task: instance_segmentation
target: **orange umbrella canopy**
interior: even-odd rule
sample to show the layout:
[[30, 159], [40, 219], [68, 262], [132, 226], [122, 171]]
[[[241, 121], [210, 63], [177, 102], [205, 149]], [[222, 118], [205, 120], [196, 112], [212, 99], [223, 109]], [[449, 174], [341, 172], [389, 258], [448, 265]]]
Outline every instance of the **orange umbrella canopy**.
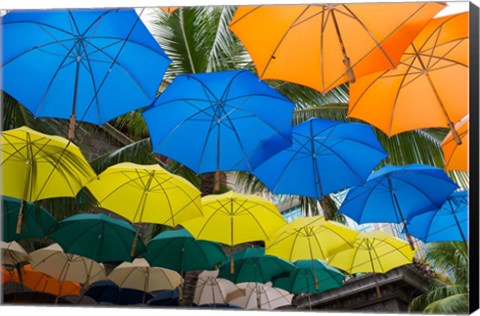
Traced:
[[413, 39], [435, 14], [445, 7], [442, 3], [410, 3], [341, 4], [250, 6], [239, 7], [234, 15], [230, 24], [230, 30], [235, 33], [245, 46], [254, 62], [260, 79], [276, 79], [288, 81], [310, 87], [324, 93], [347, 81], [354, 82], [355, 78], [370, 73], [395, 67], [403, 53]]
[[8, 282], [12, 281], [13, 280], [13, 276], [12, 275], [6, 268], [2, 266], [2, 284]]
[[449, 127], [454, 130], [453, 124], [468, 114], [468, 96], [469, 78], [468, 59], [469, 53], [468, 12], [433, 19], [414, 40], [403, 56], [398, 67], [394, 70], [373, 73], [358, 79], [356, 83], [350, 85], [350, 99], [348, 115], [365, 121], [377, 127], [390, 136], [403, 132], [416, 129], [435, 127]]
[[445, 164], [445, 170], [456, 170], [469, 172], [468, 163], [469, 153], [468, 149], [469, 143], [469, 117], [467, 116], [462, 120], [455, 125], [455, 129], [457, 132], [462, 142], [460, 145], [455, 142], [452, 131], [449, 133], [441, 143], [441, 148], [444, 156]]
[[169, 7], [160, 7], [161, 10], [166, 13], [169, 14], [173, 13], [174, 11], [178, 9], [178, 7], [173, 7], [167, 6]]
[[36, 292], [48, 293], [53, 295], [62, 297], [68, 295], [80, 295], [80, 287], [79, 283], [67, 281], [62, 282], [47, 275], [39, 271], [32, 270], [31, 265], [25, 265], [21, 271], [21, 278], [16, 269], [13, 273], [13, 281], [24, 285], [32, 290]]

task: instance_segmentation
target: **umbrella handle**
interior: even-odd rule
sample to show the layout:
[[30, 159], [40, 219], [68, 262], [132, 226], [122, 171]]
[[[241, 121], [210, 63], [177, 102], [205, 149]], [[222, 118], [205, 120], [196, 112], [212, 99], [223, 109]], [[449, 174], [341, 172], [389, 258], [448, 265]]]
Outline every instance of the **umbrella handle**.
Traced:
[[73, 141], [75, 137], [75, 125], [76, 119], [75, 114], [73, 114], [70, 116], [70, 120], [68, 132], [68, 139], [71, 141]]
[[343, 62], [346, 68], [346, 74], [348, 78], [350, 84], [351, 83], [355, 83], [356, 79], [351, 66], [350, 59], [349, 57], [345, 57], [343, 60]]
[[231, 255], [230, 260], [230, 274], [234, 274], [235, 272], [234, 266], [234, 262], [233, 255]]
[[315, 273], [314, 275], [314, 281], [316, 289], [319, 290], [319, 284], [318, 279]]
[[134, 238], [131, 250], [130, 256], [133, 257], [135, 256], [135, 252], [138, 239], [138, 236], [134, 236], [136, 237]]
[[452, 133], [454, 139], [458, 146], [462, 144], [462, 140], [461, 140], [459, 135], [454, 126], [453, 121], [452, 123], [449, 119], [448, 124], [448, 125]]
[[[22, 210], [23, 208], [22, 206], [18, 215], [16, 229], [16, 234], [20, 234], [21, 233], [22, 225], [23, 214]], [[23, 200], [21, 205], [25, 204]]]

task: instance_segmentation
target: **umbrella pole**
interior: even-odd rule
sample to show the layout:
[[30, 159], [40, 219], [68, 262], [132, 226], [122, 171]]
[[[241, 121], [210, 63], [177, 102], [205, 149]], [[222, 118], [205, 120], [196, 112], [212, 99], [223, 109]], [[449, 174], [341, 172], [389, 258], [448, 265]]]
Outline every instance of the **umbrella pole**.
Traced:
[[[370, 247], [368, 247], [368, 251], [370, 259], [372, 270], [372, 272], [375, 274], [373, 275], [376, 287], [376, 289], [377, 297], [380, 298], [382, 297], [380, 289], [378, 282], [376, 273], [375, 272], [374, 264], [373, 263], [373, 259], [370, 251]], [[373, 241], [372, 243], [372, 249], [373, 247]], [[367, 240], [367, 244], [368, 246], [368, 242]], [[377, 259], [378, 261], [378, 258]]]
[[411, 44], [413, 49], [414, 49], [416, 57], [419, 61], [421, 65], [425, 75], [426, 76], [440, 106], [447, 120], [448, 127], [449, 127], [452, 133], [454, 139], [457, 144], [460, 145], [462, 144], [462, 141], [458, 133], [455, 129], [454, 124], [451, 120], [438, 93], [428, 72], [417, 50], [413, 44]]
[[[460, 224], [456, 215], [454, 211], [453, 214], [456, 224], [461, 236], [464, 243], [466, 243], [466, 239], [461, 228]], [[450, 204], [450, 201], [449, 202]]]
[[[21, 233], [23, 217], [24, 210], [26, 205], [26, 201], [30, 187], [30, 181], [33, 159], [33, 155], [31, 146], [27, 146], [27, 160], [26, 162], [27, 168], [23, 198], [20, 204], [20, 207], [17, 220], [16, 230], [16, 234], [20, 234]], [[27, 141], [30, 142], [30, 137], [27, 133]]]
[[215, 193], [219, 192], [220, 188], [220, 171], [216, 170], [218, 171], [215, 171], [214, 180], [214, 193]]
[[23, 213], [24, 208], [26, 204], [25, 200], [22, 200], [20, 204], [20, 207], [17, 220], [16, 230], [16, 234], [20, 234], [21, 232], [22, 227]]
[[336, 19], [334, 10], [331, 10], [331, 13], [334, 24], [341, 48], [344, 57], [343, 62], [346, 68], [346, 74], [348, 78], [350, 83], [354, 83], [356, 80], [353, 70], [351, 66], [350, 59], [347, 55], [346, 51], [341, 34], [339, 28], [338, 24]]
[[76, 115], [75, 117], [77, 99], [78, 81], [80, 66], [80, 59], [77, 59], [76, 64], [76, 70], [74, 86], [74, 91], [72, 109], [72, 113], [70, 117], [69, 127], [68, 132], [68, 140], [73, 141], [75, 137], [75, 133]]
[[[402, 212], [397, 198], [395, 193], [392, 191], [394, 201], [396, 210], [400, 216], [401, 220], [404, 225], [406, 235], [412, 251], [415, 250], [415, 246], [414, 245], [413, 240], [408, 230], [407, 225]], [[393, 188], [390, 177], [389, 179], [388, 177], [390, 188]]]
[[139, 237], [139, 228], [137, 223], [137, 227], [135, 237], [133, 241], [132, 247], [131, 249], [130, 256], [133, 257], [135, 256], [136, 247]]

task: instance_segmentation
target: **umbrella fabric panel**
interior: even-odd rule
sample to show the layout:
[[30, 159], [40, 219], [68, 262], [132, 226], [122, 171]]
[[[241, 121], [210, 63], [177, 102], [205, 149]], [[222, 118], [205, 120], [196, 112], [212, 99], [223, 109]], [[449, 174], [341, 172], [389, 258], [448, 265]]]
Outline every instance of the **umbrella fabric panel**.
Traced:
[[277, 288], [273, 288], [270, 282], [265, 284], [249, 282], [239, 284], [239, 287], [246, 290], [246, 295], [229, 300], [229, 304], [241, 307], [245, 309], [252, 309], [273, 310], [279, 307], [289, 305], [292, 303], [293, 295], [284, 290]]
[[431, 211], [412, 217], [407, 223], [407, 229], [411, 234], [425, 242], [461, 241], [466, 242], [468, 239], [468, 191], [459, 191], [453, 193], [447, 200], [440, 209]]
[[254, 174], [274, 193], [292, 194], [312, 197], [317, 199], [328, 194], [363, 183], [378, 163], [388, 156], [376, 138], [371, 127], [367, 125], [354, 123], [345, 123], [314, 118], [293, 127], [293, 145], [270, 158], [254, 170]]
[[202, 271], [199, 275], [195, 291], [193, 303], [197, 305], [218, 304], [227, 304], [227, 296], [232, 297], [236, 295], [244, 295], [245, 293], [240, 290], [235, 284], [228, 280], [220, 278], [218, 278], [219, 270], [213, 271]]
[[24, 126], [19, 128], [3, 131], [1, 132], [0, 146], [2, 153], [1, 165], [3, 173], [3, 179], [8, 179], [8, 186], [2, 186], [2, 195], [20, 199], [30, 202], [42, 199], [58, 197], [75, 197], [88, 181], [95, 177], [95, 173], [77, 146], [62, 137], [44, 134]]
[[0, 241], [0, 248], [2, 252], [2, 264], [7, 265], [15, 265], [22, 262], [27, 262], [31, 259], [28, 254], [22, 246], [15, 241], [8, 242]]
[[260, 78], [284, 80], [301, 84], [325, 93], [341, 83], [348, 81], [342, 49], [333, 18], [335, 16], [343, 42], [356, 78], [372, 72], [394, 68], [403, 52], [425, 24], [442, 9], [444, 5], [407, 4], [403, 3], [399, 5], [389, 4], [299, 5], [277, 6], [245, 6], [238, 8], [229, 27], [241, 40], [255, 63]]
[[[237, 170], [250, 171], [270, 156], [291, 145], [292, 118], [294, 104], [260, 80], [247, 70], [178, 76], [166, 90], [156, 100], [153, 105], [144, 112], [144, 117], [149, 127], [154, 151], [178, 161], [198, 173], [217, 171]], [[274, 112], [275, 116], [270, 115]]]
[[[51, 239], [55, 240], [66, 252], [84, 256], [99, 262], [105, 262], [128, 261], [132, 260], [130, 253], [134, 238], [136, 233], [132, 226], [123, 220], [113, 219], [103, 214], [76, 214], [60, 222], [54, 231], [49, 235]], [[136, 257], [148, 250], [141, 240], [138, 240], [135, 251]]]
[[219, 244], [200, 240], [195, 240], [189, 232], [183, 229], [181, 230], [166, 231], [157, 235], [147, 244], [148, 252], [144, 254], [145, 259], [149, 262], [151, 266], [156, 266], [174, 270], [181, 273], [182, 272], [197, 270], [209, 270], [224, 259], [225, 255]]
[[[134, 10], [121, 9], [113, 10], [88, 10], [13, 11], [4, 17], [5, 49], [3, 64], [5, 90], [20, 101], [37, 117], [51, 117], [68, 118], [72, 113], [71, 106], [74, 93], [76, 96], [76, 115], [79, 120], [101, 125], [115, 117], [150, 103], [155, 96], [164, 72], [171, 62], [143, 24]], [[26, 94], [25, 87], [35, 87]], [[78, 84], [74, 85], [78, 68]], [[115, 103], [115, 107], [108, 106]]]
[[[388, 165], [373, 173], [363, 185], [352, 188], [347, 194], [339, 210], [342, 213], [352, 218], [358, 223], [386, 222], [399, 223], [416, 215], [441, 207], [446, 199], [458, 186], [440, 169], [426, 165], [392, 166]], [[400, 208], [402, 216], [398, 212], [397, 201]]]
[[459, 135], [462, 142], [460, 145], [455, 142], [453, 135], [451, 131], [445, 137], [441, 144], [441, 148], [444, 156], [445, 166], [445, 170], [457, 170], [464, 171], [468, 172], [469, 168], [469, 115], [455, 125], [455, 129]]
[[21, 200], [11, 198], [4, 196], [2, 199], [2, 219], [3, 225], [2, 236], [2, 240], [9, 242], [15, 240], [19, 240], [27, 238], [45, 237], [48, 233], [58, 222], [43, 208], [27, 202], [23, 210], [22, 227], [20, 234], [16, 234], [16, 229]]
[[123, 305], [131, 305], [143, 303], [148, 301], [154, 298], [152, 294], [137, 290], [124, 288], [119, 288], [114, 282], [108, 281], [98, 281], [91, 285], [85, 293], [85, 295], [90, 297], [99, 302], [106, 302], [114, 304]]

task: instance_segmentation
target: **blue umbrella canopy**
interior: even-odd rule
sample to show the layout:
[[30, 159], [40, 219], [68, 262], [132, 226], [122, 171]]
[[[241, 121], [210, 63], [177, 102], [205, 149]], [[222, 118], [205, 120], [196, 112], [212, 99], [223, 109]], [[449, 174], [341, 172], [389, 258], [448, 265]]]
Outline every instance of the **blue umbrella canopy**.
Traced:
[[162, 232], [157, 235], [146, 245], [147, 251], [143, 256], [148, 261], [151, 266], [156, 266], [170, 269], [181, 273], [194, 270], [210, 270], [217, 264], [225, 259], [225, 255], [220, 244], [204, 240], [197, 240], [184, 228], [179, 230], [170, 230]]
[[278, 153], [263, 163], [254, 170], [254, 174], [275, 194], [291, 194], [311, 197], [317, 199], [334, 192], [357, 185], [363, 184], [372, 171], [387, 155], [375, 136], [371, 126], [357, 123], [345, 123], [337, 121], [314, 118], [295, 126], [292, 131], [293, 145]]
[[[403, 223], [412, 217], [441, 207], [446, 200], [458, 187], [442, 169], [426, 165], [413, 164], [404, 166], [394, 166], [388, 165], [370, 175], [364, 184], [350, 189], [338, 211], [348, 216], [360, 224], [384, 222], [393, 223]], [[409, 232], [407, 227], [406, 232], [412, 246]]]
[[100, 125], [116, 117], [136, 109], [150, 105], [155, 97], [165, 72], [171, 62], [133, 9], [82, 9], [78, 10], [14, 10], [3, 16], [3, 55], [1, 66], [4, 78], [3, 89], [28, 108], [37, 117], [69, 118]]
[[407, 221], [407, 228], [411, 235], [425, 242], [461, 241], [466, 242], [468, 239], [468, 191], [459, 191], [453, 193], [439, 209], [429, 211], [413, 217]]
[[150, 293], [145, 292], [133, 289], [121, 288], [113, 282], [108, 280], [96, 282], [89, 286], [89, 287], [85, 293], [85, 295], [90, 297], [99, 302], [105, 302], [120, 305], [131, 305], [145, 303], [151, 300], [154, 296]]
[[262, 162], [279, 151], [291, 145], [292, 119], [294, 104], [275, 90], [260, 80], [248, 70], [235, 70], [230, 71], [177, 76], [167, 88], [143, 114], [150, 133], [153, 151], [178, 161], [198, 173], [221, 171], [251, 171]]

